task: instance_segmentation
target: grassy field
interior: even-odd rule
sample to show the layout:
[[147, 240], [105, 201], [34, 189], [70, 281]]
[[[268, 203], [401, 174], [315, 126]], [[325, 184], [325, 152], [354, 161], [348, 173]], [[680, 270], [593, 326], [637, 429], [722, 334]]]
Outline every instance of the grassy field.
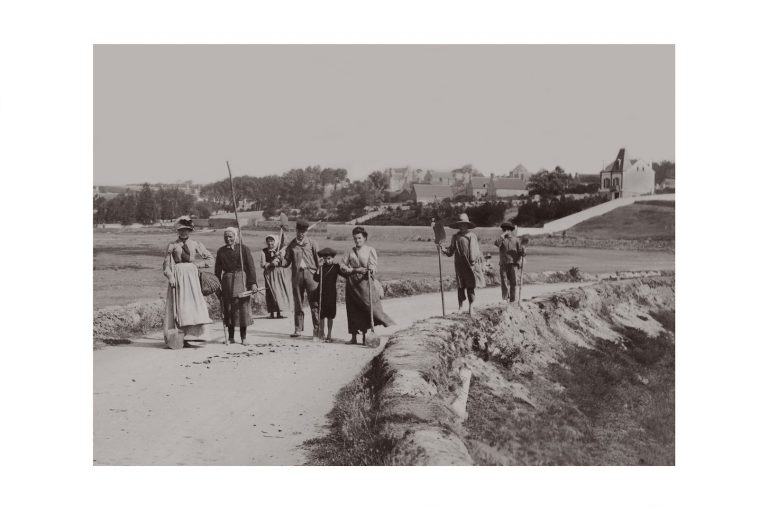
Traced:
[[637, 203], [619, 208], [597, 217], [588, 220], [575, 226], [567, 231], [568, 236], [597, 239], [649, 240], [675, 240], [675, 206], [674, 202], [665, 203], [661, 201], [649, 203]]
[[[165, 297], [166, 281], [162, 274], [162, 259], [167, 244], [174, 239], [174, 233], [152, 230], [143, 232], [129, 231], [107, 231], [95, 230], [93, 251], [94, 309]], [[595, 273], [625, 270], [674, 270], [674, 253], [559, 247], [529, 246], [525, 270], [532, 272], [551, 270], [566, 271], [575, 266], [584, 272]], [[375, 227], [369, 227], [369, 242], [378, 252], [382, 279], [418, 279], [438, 276], [437, 254], [434, 244], [430, 241], [431, 229], [427, 227]], [[353, 245], [347, 235], [352, 229], [348, 226], [329, 226], [328, 232], [315, 234], [314, 238], [320, 247], [331, 247], [342, 253]], [[222, 231], [211, 233], [195, 233], [194, 238], [200, 241], [213, 253], [223, 244]], [[488, 228], [487, 233], [479, 232], [482, 251], [492, 255], [492, 261], [497, 262], [497, 250], [491, 243], [493, 234], [499, 231]], [[246, 232], [246, 243], [257, 257], [259, 250], [264, 247], [265, 232]], [[453, 259], [442, 257], [443, 270], [446, 275], [453, 272]]]

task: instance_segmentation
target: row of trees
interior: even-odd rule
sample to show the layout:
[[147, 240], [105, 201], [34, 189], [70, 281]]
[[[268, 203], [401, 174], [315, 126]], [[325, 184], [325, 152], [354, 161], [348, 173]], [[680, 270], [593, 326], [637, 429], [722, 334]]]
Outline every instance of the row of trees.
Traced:
[[530, 177], [527, 187], [531, 195], [539, 195], [543, 198], [547, 198], [558, 197], [564, 194], [573, 193], [573, 194], [596, 193], [599, 187], [599, 180], [590, 180], [590, 182], [585, 182], [567, 173], [559, 165], [552, 171], [542, 170]]
[[122, 193], [109, 200], [102, 197], [94, 197], [94, 224], [113, 223], [130, 224], [134, 223], [151, 224], [161, 220], [167, 220], [174, 219], [182, 215], [194, 215], [200, 218], [208, 218], [211, 213], [211, 205], [197, 201], [195, 197], [175, 187], [152, 190], [149, 184], [143, 184], [141, 191]]
[[466, 213], [477, 226], [485, 227], [498, 225], [503, 220], [508, 204], [504, 202], [487, 202], [477, 206], [472, 206], [465, 208], [453, 204], [450, 200], [446, 199], [440, 202], [425, 204], [418, 203], [408, 210], [396, 209], [373, 218], [364, 224], [371, 225], [430, 225], [433, 219], [442, 219], [446, 222], [454, 221], [461, 213]]
[[570, 199], [562, 196], [556, 197], [543, 198], [538, 202], [528, 201], [519, 206], [517, 215], [514, 220], [515, 225], [530, 227], [540, 226], [544, 223], [553, 220], [558, 219], [597, 205], [606, 201], [606, 198], [598, 196], [592, 196], [581, 199]]
[[[335, 191], [347, 181], [347, 170], [336, 168], [323, 168], [317, 166], [289, 170], [282, 175], [272, 175], [261, 177], [242, 176], [233, 178], [237, 202], [245, 200], [254, 203], [254, 209], [272, 209], [284, 207], [297, 207], [308, 202], [322, 200], [325, 188], [331, 185]], [[223, 209], [231, 209], [231, 186], [228, 178], [201, 187], [200, 193], [203, 198]]]

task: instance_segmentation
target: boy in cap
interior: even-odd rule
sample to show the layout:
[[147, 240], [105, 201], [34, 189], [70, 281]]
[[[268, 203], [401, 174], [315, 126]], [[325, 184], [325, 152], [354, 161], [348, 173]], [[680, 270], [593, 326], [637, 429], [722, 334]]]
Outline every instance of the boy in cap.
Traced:
[[493, 244], [499, 248], [499, 263], [501, 282], [502, 296], [503, 300], [515, 303], [516, 297], [517, 281], [516, 268], [520, 268], [520, 261], [525, 254], [525, 249], [523, 244], [514, 234], [515, 226], [511, 223], [506, 221], [501, 224], [502, 234]]
[[[336, 285], [340, 272], [340, 265], [334, 262], [334, 258], [337, 254], [335, 250], [331, 248], [324, 248], [318, 252], [320, 258], [320, 266], [318, 274], [315, 275], [315, 280], [320, 284], [318, 288], [319, 300], [319, 311], [320, 323], [318, 331], [318, 335], [321, 337], [325, 336], [324, 342], [329, 343], [332, 341], [332, 333], [333, 323], [336, 315], [337, 289]], [[325, 331], [325, 324], [324, 320], [327, 320], [327, 331]]]

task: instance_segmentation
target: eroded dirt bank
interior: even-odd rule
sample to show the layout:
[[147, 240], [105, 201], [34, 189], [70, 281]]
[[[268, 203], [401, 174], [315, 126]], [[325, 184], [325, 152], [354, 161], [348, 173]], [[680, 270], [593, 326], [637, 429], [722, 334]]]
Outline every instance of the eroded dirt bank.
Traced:
[[674, 464], [674, 277], [653, 277], [592, 285], [558, 293], [513, 307], [493, 306], [482, 310], [472, 319], [458, 316], [428, 319], [394, 335], [383, 352], [372, 361], [367, 370], [340, 393], [331, 416], [332, 426], [329, 436], [309, 442], [314, 463], [351, 464], [656, 464]]

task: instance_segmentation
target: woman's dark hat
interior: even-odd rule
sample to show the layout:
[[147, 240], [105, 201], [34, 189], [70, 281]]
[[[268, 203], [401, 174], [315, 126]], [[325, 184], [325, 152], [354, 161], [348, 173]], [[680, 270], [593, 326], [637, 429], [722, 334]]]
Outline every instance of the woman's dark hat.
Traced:
[[516, 228], [515, 225], [507, 221], [505, 221], [499, 226], [503, 229], [506, 229], [513, 230]]
[[309, 226], [309, 223], [305, 220], [301, 219], [296, 222], [296, 230], [300, 230], [304, 231], [308, 230]]
[[332, 257], [336, 256], [337, 252], [334, 249], [330, 248], [323, 248], [322, 250], [318, 251], [318, 255], [321, 257], [331, 256]]
[[194, 230], [194, 224], [191, 218], [187, 216], [183, 216], [176, 220], [175, 226], [176, 230], [187, 229]]

